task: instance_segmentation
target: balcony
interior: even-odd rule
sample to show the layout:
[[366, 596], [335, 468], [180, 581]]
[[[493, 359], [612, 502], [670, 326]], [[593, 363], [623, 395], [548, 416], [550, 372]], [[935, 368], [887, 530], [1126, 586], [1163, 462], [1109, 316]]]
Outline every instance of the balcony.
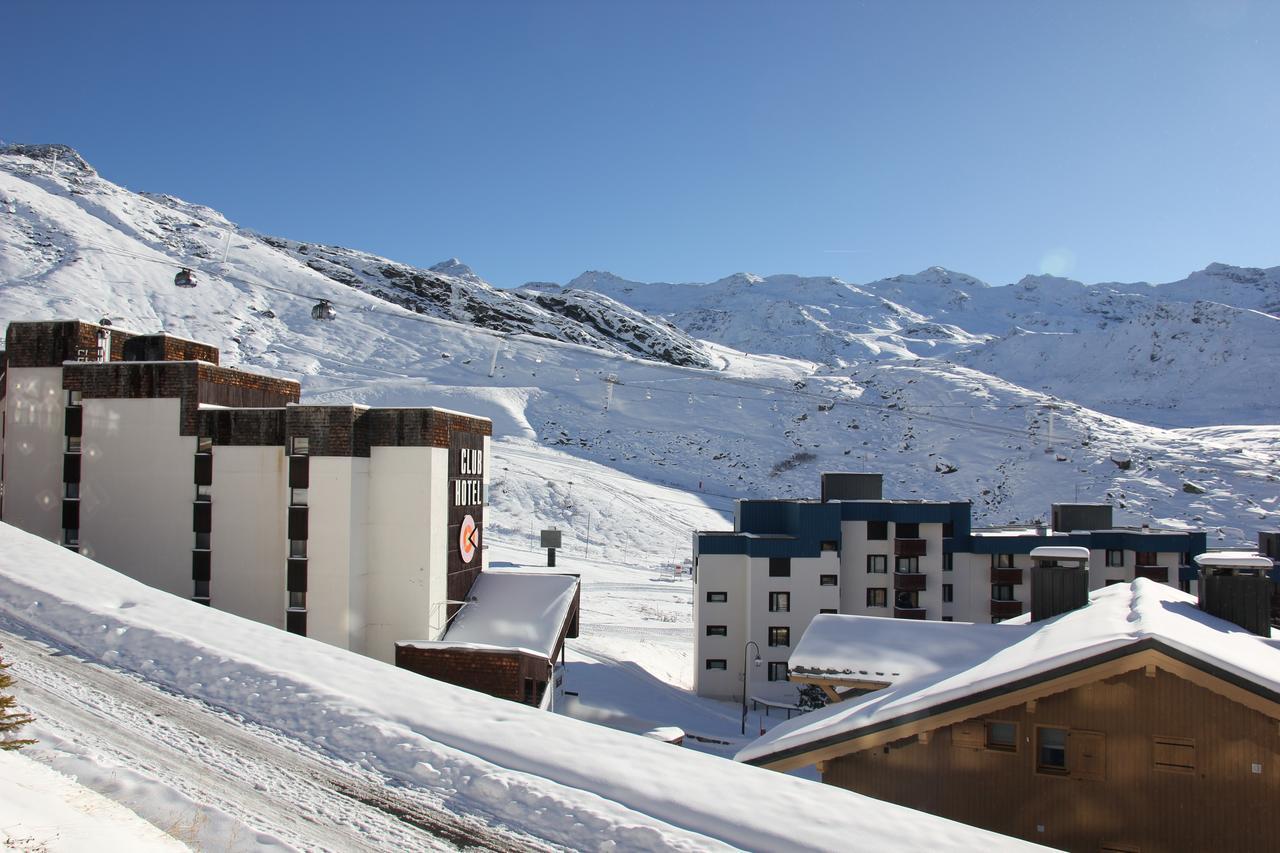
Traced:
[[990, 582], [993, 584], [1021, 584], [1023, 581], [1023, 570], [1019, 568], [997, 568], [993, 567], [990, 571]]
[[894, 541], [894, 555], [900, 557], [920, 557], [926, 555], [926, 540], [922, 538], [896, 538]]
[[993, 600], [991, 602], [991, 616], [1004, 619], [1020, 616], [1023, 612], [1023, 604], [1018, 601]]
[[902, 619], [911, 619], [924, 620], [926, 617], [926, 612], [924, 608], [904, 608], [895, 606], [894, 611], [894, 617]]
[[1145, 578], [1162, 583], [1168, 583], [1169, 571], [1167, 567], [1154, 565], [1144, 565], [1140, 564], [1135, 566], [1134, 574], [1135, 578]]
[[926, 589], [926, 575], [920, 573], [894, 572], [894, 589], [897, 591], [918, 592]]

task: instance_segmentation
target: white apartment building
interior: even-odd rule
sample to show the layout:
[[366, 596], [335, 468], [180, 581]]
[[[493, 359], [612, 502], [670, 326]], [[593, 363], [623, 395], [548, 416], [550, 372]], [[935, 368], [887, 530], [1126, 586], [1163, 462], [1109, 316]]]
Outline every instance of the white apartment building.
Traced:
[[1090, 549], [1090, 588], [1146, 577], [1190, 590], [1193, 583], [1192, 557], [1205, 551], [1205, 533], [1114, 526], [1108, 504], [1059, 504], [1052, 507], [1052, 525], [971, 530], [971, 503], [884, 500], [880, 474], [825, 474], [821, 500], [744, 500], [736, 503], [734, 530], [697, 532], [694, 537], [695, 690], [701, 696], [739, 700], [746, 696], [778, 701], [795, 701], [796, 688], [787, 682], [790, 651], [816, 614], [833, 613], [966, 622], [994, 622], [1020, 615], [1030, 608], [1031, 550], [1044, 546], [1076, 546]]
[[440, 639], [484, 565], [483, 530], [491, 424], [487, 419], [441, 409], [298, 405], [299, 383], [220, 367], [216, 347], [163, 335], [138, 335], [75, 320], [10, 324], [0, 367], [0, 519], [73, 549], [159, 589], [392, 663], [397, 641]]

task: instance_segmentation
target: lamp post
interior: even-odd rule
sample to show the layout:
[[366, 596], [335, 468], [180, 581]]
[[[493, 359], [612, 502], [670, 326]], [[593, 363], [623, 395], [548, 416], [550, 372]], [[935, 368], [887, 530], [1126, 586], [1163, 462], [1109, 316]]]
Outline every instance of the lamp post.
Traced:
[[745, 734], [745, 724], [747, 713], [747, 694], [749, 686], [749, 672], [747, 668], [747, 655], [749, 647], [755, 646], [756, 652], [753, 664], [756, 668], [761, 665], [761, 659], [758, 644], [754, 641], [749, 641], [744, 645], [743, 686], [742, 702], [741, 725], [741, 734]]

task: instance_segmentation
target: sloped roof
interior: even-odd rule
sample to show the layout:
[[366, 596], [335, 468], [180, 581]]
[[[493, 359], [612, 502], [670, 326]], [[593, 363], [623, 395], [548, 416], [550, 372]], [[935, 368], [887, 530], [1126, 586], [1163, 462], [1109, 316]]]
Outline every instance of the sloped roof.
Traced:
[[816, 618], [793, 654], [796, 668], [817, 672], [897, 672], [889, 687], [789, 720], [739, 751], [736, 759], [755, 764], [767, 764], [860, 736], [900, 721], [923, 719], [944, 708], [955, 708], [979, 696], [989, 695], [1101, 659], [1153, 647], [1215, 673], [1275, 703], [1280, 703], [1280, 640], [1262, 638], [1199, 610], [1195, 597], [1141, 577], [1130, 584], [1118, 584], [1093, 592], [1088, 606], [1033, 624], [1027, 615], [1000, 626], [891, 620], [873, 617], [824, 615]]

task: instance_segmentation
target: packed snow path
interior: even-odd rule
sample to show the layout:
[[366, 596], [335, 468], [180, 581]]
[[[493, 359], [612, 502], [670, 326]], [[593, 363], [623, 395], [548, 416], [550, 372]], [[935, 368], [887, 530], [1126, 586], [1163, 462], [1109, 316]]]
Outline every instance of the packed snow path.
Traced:
[[169, 806], [151, 815], [145, 804], [138, 810], [153, 820], [190, 827], [198, 847], [240, 849], [285, 846], [311, 850], [358, 851], [468, 849], [519, 850], [551, 849], [521, 832], [494, 830], [471, 817], [451, 812], [424, 792], [392, 786], [363, 768], [322, 755], [303, 742], [288, 739], [189, 698], [174, 695], [122, 673], [90, 663], [34, 639], [28, 628], [0, 619], [0, 645], [21, 682], [23, 703], [36, 715], [41, 746], [33, 748], [34, 756], [57, 766], [68, 760], [66, 749], [92, 753], [95, 765], [112, 765], [147, 776], [190, 801], [191, 818], [179, 821]]

